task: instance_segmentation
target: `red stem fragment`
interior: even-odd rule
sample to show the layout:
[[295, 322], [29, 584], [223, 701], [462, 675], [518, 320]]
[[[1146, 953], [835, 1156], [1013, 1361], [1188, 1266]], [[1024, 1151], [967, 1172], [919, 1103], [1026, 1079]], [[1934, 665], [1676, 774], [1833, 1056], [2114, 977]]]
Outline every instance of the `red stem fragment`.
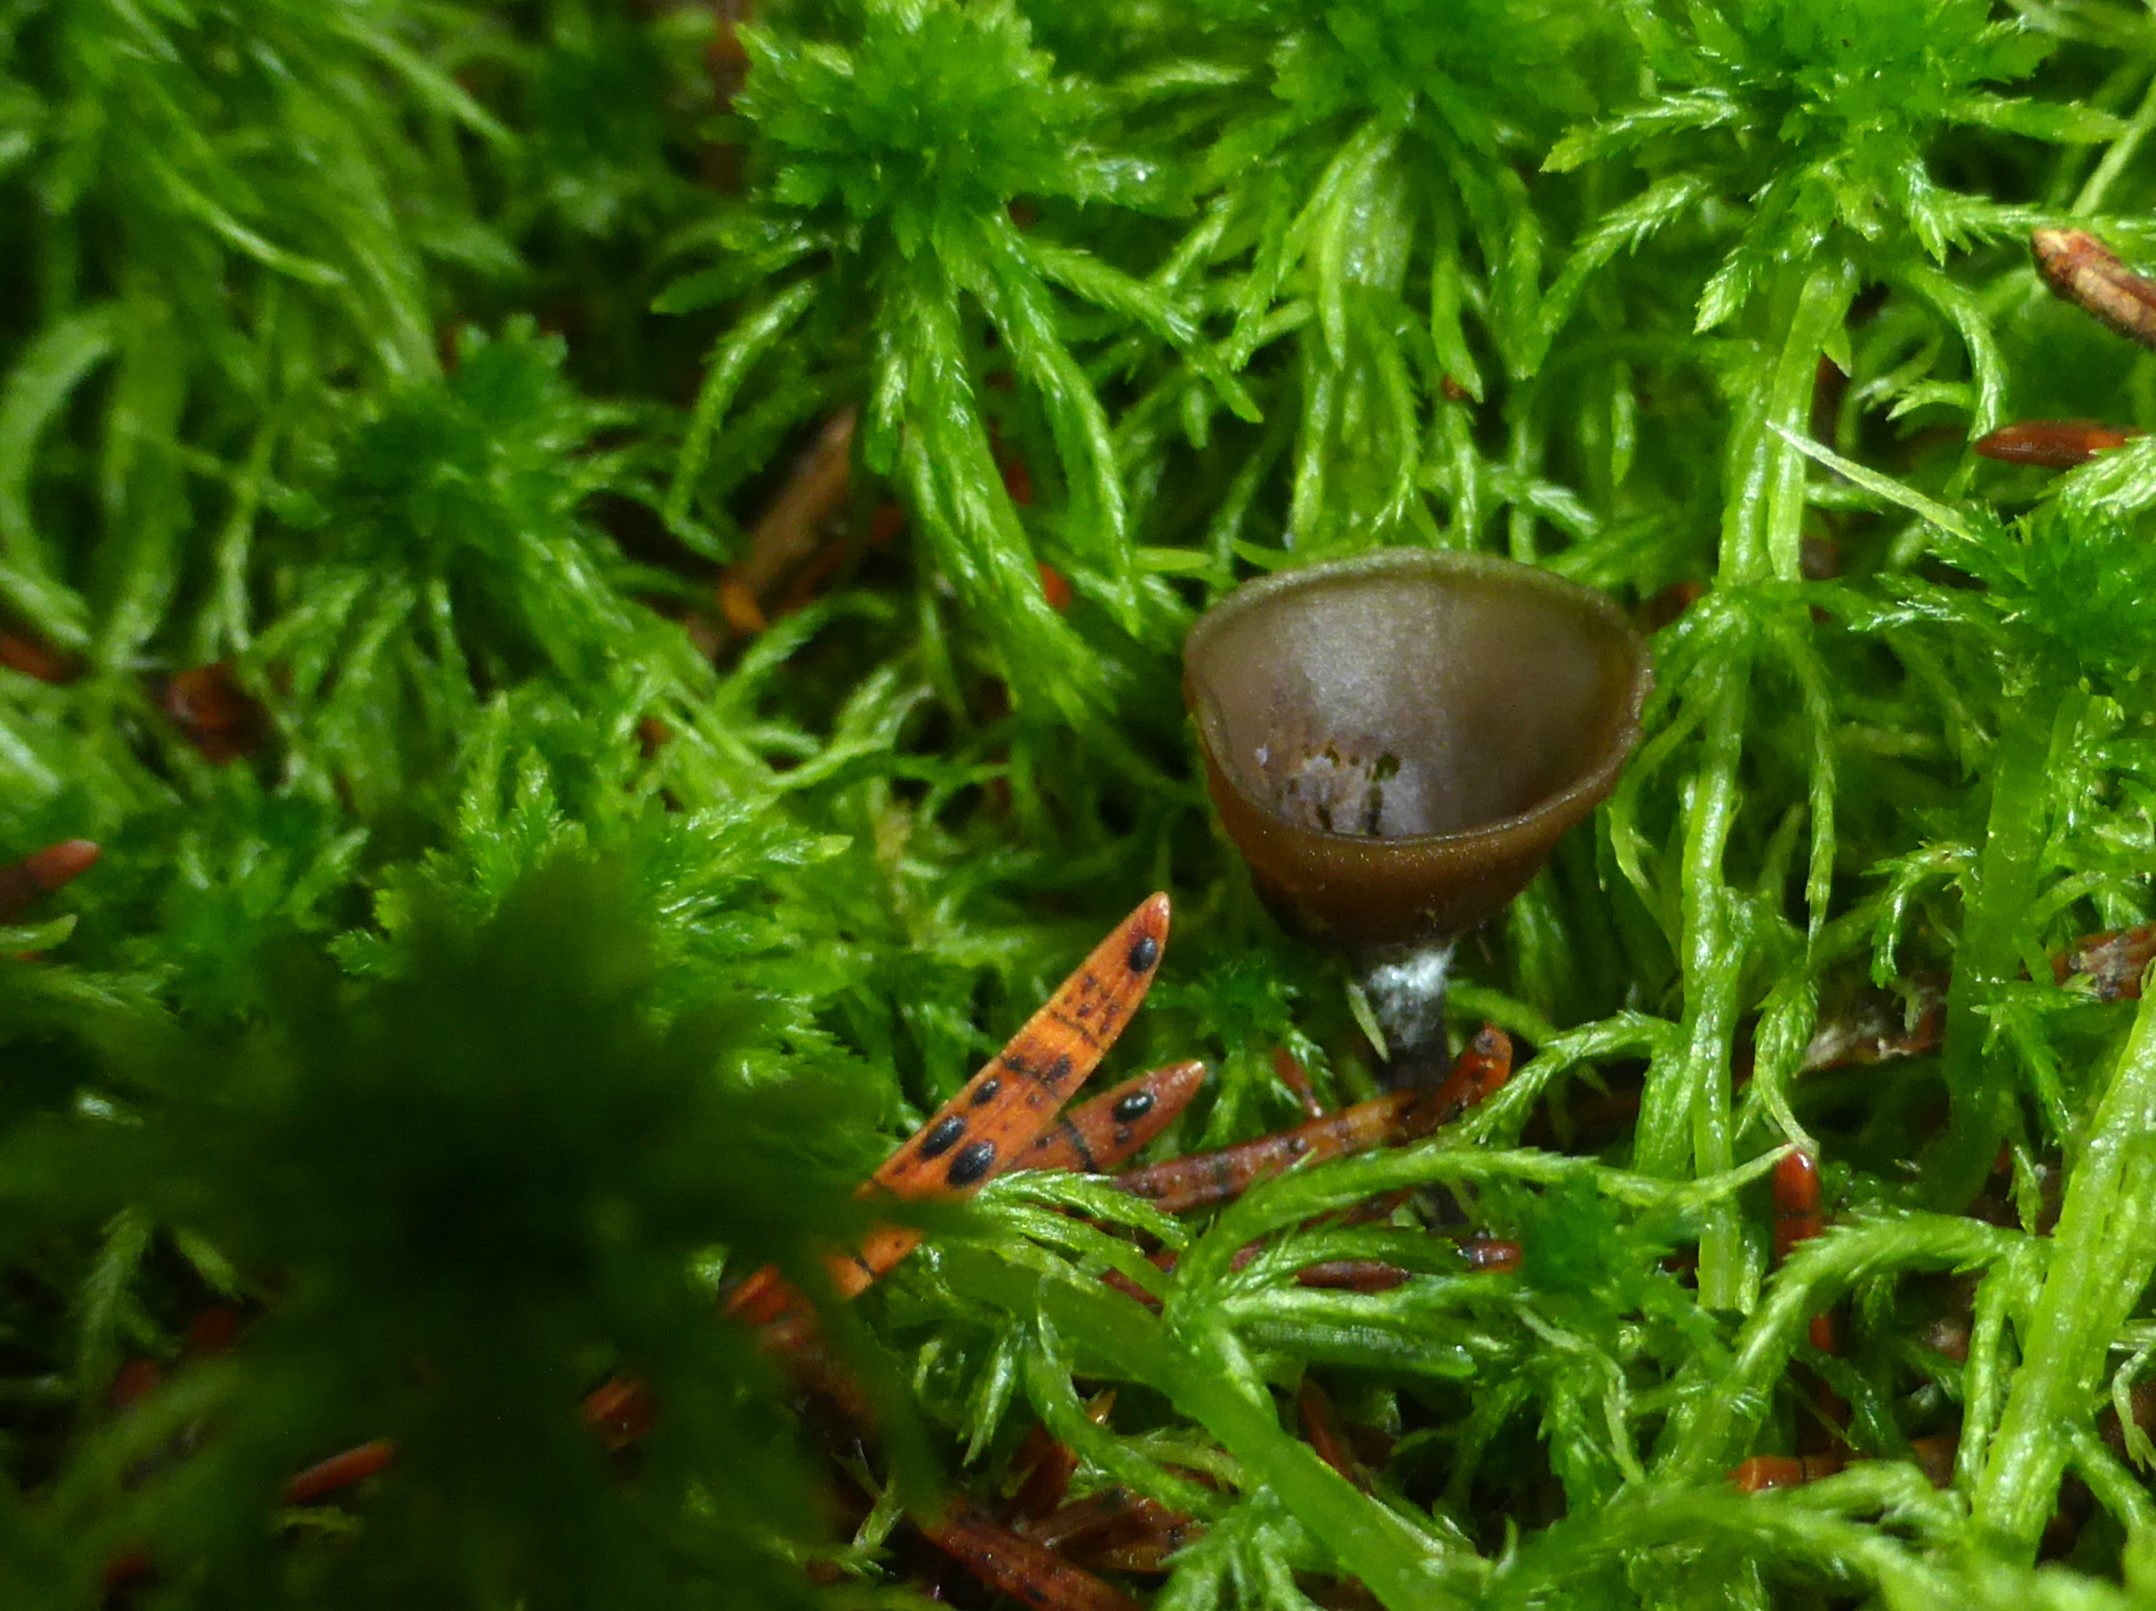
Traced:
[[1772, 1178], [1772, 1197], [1775, 1214], [1773, 1229], [1774, 1259], [1779, 1265], [1798, 1244], [1821, 1234], [1824, 1228], [1819, 1173], [1815, 1157], [1806, 1150], [1796, 1148], [1776, 1163]]
[[1392, 1290], [1412, 1279], [1413, 1272], [1379, 1260], [1349, 1259], [1317, 1262], [1300, 1268], [1296, 1273], [1297, 1283], [1305, 1288], [1367, 1292], [1380, 1292]]
[[630, 1377], [616, 1377], [587, 1396], [582, 1407], [583, 1419], [609, 1452], [617, 1452], [649, 1435], [657, 1424], [657, 1407], [649, 1391], [642, 1382]]
[[[1055, 1439], [1044, 1425], [1036, 1425], [1022, 1446], [1014, 1464], [1021, 1468], [1031, 1467], [1026, 1478], [1006, 1508], [1004, 1519], [1039, 1521], [1051, 1515], [1062, 1503], [1078, 1463], [1076, 1453]], [[1086, 1405], [1086, 1417], [1096, 1426], [1104, 1426], [1115, 1402], [1115, 1390], [1107, 1388]]]
[[784, 488], [754, 527], [744, 559], [724, 572], [717, 589], [722, 613], [735, 633], [747, 635], [763, 631], [766, 623], [761, 603], [785, 574], [815, 553], [821, 525], [838, 509], [846, 497], [857, 411], [849, 406], [832, 417], [796, 464]]
[[[1154, 1201], [1169, 1212], [1227, 1199], [1267, 1173], [1276, 1173], [1295, 1157], [1321, 1158], [1361, 1150], [1392, 1140], [1408, 1140], [1454, 1117], [1501, 1086], [1509, 1074], [1512, 1048], [1509, 1037], [1492, 1025], [1484, 1025], [1435, 1092], [1398, 1091], [1295, 1130], [1210, 1154], [1193, 1155], [1119, 1177], [1117, 1184], [1140, 1195], [1162, 1192]], [[1376, 1259], [1318, 1261], [1297, 1271], [1297, 1282], [1306, 1287], [1369, 1291], [1387, 1291], [1412, 1279], [1412, 1272]], [[1509, 1274], [1520, 1268], [1521, 1250], [1517, 1243], [1479, 1236], [1462, 1245], [1462, 1254], [1470, 1270]], [[1389, 1216], [1411, 1193], [1391, 1193], [1338, 1215], [1338, 1224], [1358, 1224]], [[1109, 1285], [1151, 1308], [1158, 1300], [1118, 1271], [1103, 1276]], [[1361, 1143], [1327, 1151], [1306, 1143], [1311, 1132]], [[1242, 1269], [1264, 1245], [1254, 1243], [1237, 1251], [1230, 1268]], [[1149, 1256], [1151, 1263], [1165, 1271], [1175, 1268], [1176, 1254], [1163, 1250]], [[1387, 1128], [1387, 1116], [1411, 1111], [1413, 1120]]]
[[[1771, 1191], [1774, 1210], [1773, 1239], [1775, 1262], [1779, 1266], [1796, 1246], [1823, 1233], [1826, 1221], [1821, 1204], [1821, 1182], [1816, 1157], [1801, 1147], [1783, 1155], [1774, 1168]], [[1812, 1393], [1824, 1418], [1835, 1426], [1846, 1425], [1849, 1412], [1846, 1403], [1822, 1381], [1812, 1380]], [[1837, 1348], [1836, 1322], [1831, 1309], [1814, 1314], [1809, 1321], [1808, 1338], [1822, 1353], [1834, 1353]]]
[[1093, 1574], [1063, 1559], [1046, 1545], [1007, 1529], [978, 1507], [961, 1501], [935, 1521], [920, 1524], [923, 1536], [991, 1586], [1029, 1605], [1052, 1611], [1139, 1611], [1137, 1602]]
[[1508, 1034], [1487, 1022], [1480, 1028], [1456, 1060], [1448, 1077], [1435, 1094], [1434, 1101], [1439, 1111], [1438, 1124], [1449, 1123], [1496, 1092], [1508, 1080], [1512, 1069], [1513, 1045]]
[[1120, 1176], [1118, 1186], [1172, 1213], [1231, 1200], [1257, 1181], [1278, 1175], [1295, 1163], [1344, 1156], [1417, 1139], [1434, 1131], [1498, 1088], [1510, 1073], [1511, 1041], [1503, 1031], [1485, 1024], [1435, 1093], [1403, 1088], [1293, 1129], [1210, 1153], [1187, 1155]]
[[1434, 1106], [1418, 1091], [1402, 1090], [1353, 1106], [1327, 1118], [1210, 1153], [1184, 1155], [1126, 1174], [1116, 1181], [1121, 1188], [1173, 1214], [1234, 1199], [1254, 1183], [1278, 1175], [1300, 1160], [1315, 1161], [1367, 1151], [1388, 1143], [1409, 1141], [1435, 1128]]
[[1030, 1537], [1094, 1568], [1140, 1573], [1165, 1572], [1170, 1558], [1201, 1532], [1194, 1519], [1121, 1489], [1109, 1489], [1065, 1505], [1029, 1531]]
[[36, 680], [50, 684], [60, 684], [71, 680], [75, 673], [74, 664], [65, 657], [28, 638], [0, 630], [0, 665]]
[[1842, 1469], [1844, 1462], [1839, 1454], [1800, 1456], [1759, 1455], [1748, 1458], [1731, 1473], [1731, 1482], [1741, 1493], [1754, 1494], [1778, 1488], [1798, 1486], [1834, 1474]]
[[[618, 1451], [648, 1435], [656, 1425], [656, 1407], [646, 1386], [634, 1378], [622, 1377], [613, 1379], [586, 1397], [582, 1407], [583, 1418], [609, 1452]], [[310, 1504], [383, 1471], [395, 1460], [393, 1440], [377, 1439], [340, 1453], [304, 1470], [287, 1482], [285, 1502], [295, 1505]]]
[[[1415, 1272], [1381, 1260], [1367, 1259], [1322, 1260], [1298, 1268], [1294, 1276], [1300, 1286], [1315, 1289], [1379, 1292], [1391, 1290], [1413, 1279]], [[1519, 1267], [1522, 1250], [1517, 1242], [1478, 1237], [1462, 1244], [1461, 1250], [1470, 1273], [1515, 1273]], [[1118, 1271], [1111, 1270], [1102, 1275], [1104, 1283], [1149, 1307], [1157, 1307], [1159, 1300]], [[1230, 1262], [1232, 1270], [1243, 1270], [1265, 1246], [1260, 1241], [1239, 1249]], [[1164, 1272], [1172, 1271], [1178, 1262], [1176, 1253], [1164, 1249], [1148, 1256], [1149, 1261]]]
[[1345, 1442], [1328, 1398], [1313, 1376], [1305, 1374], [1297, 1394], [1297, 1411], [1304, 1438], [1323, 1461], [1345, 1480], [1365, 1492], [1369, 1492], [1369, 1484]]
[[388, 1439], [377, 1439], [335, 1455], [308, 1468], [290, 1479], [283, 1495], [288, 1505], [305, 1505], [318, 1502], [332, 1493], [378, 1474], [389, 1467], [395, 1459], [395, 1445]]
[[1054, 1438], [1044, 1423], [1033, 1426], [1013, 1460], [1013, 1468], [1027, 1473], [1020, 1486], [1003, 1508], [1002, 1519], [1007, 1523], [1042, 1520], [1061, 1504], [1078, 1463], [1075, 1453]]
[[178, 671], [165, 682], [159, 700], [167, 715], [206, 759], [223, 766], [257, 752], [267, 737], [268, 719], [261, 706], [240, 686], [229, 660]]
[[131, 1408], [151, 1395], [163, 1382], [163, 1372], [155, 1361], [138, 1358], [127, 1363], [116, 1374], [109, 1391], [109, 1401], [114, 1410], [123, 1411]]
[[59, 889], [93, 865], [102, 853], [95, 842], [77, 839], [45, 847], [12, 864], [0, 867], [0, 922], [11, 922], [38, 898]]
[[[1730, 1481], [1741, 1493], [1754, 1494], [1778, 1488], [1800, 1486], [1839, 1473], [1851, 1463], [1842, 1452], [1829, 1451], [1801, 1456], [1761, 1455], [1748, 1458], [1730, 1473]], [[1910, 1456], [1936, 1488], [1945, 1488], [1951, 1484], [1959, 1437], [1951, 1434], [1932, 1434], [1911, 1439]]]
[[1973, 445], [1976, 454], [2001, 462], [2030, 464], [2053, 468], [2069, 468], [2084, 464], [2145, 434], [2137, 429], [2086, 421], [2028, 421], [2005, 426], [1978, 439]]
[[1071, 582], [1057, 570], [1045, 562], [1037, 562], [1037, 570], [1040, 580], [1043, 596], [1050, 608], [1060, 614], [1068, 611], [1073, 597]]
[[1461, 1251], [1470, 1270], [1478, 1273], [1507, 1274], [1517, 1273], [1523, 1264], [1524, 1251], [1520, 1243], [1514, 1240], [1477, 1235], [1461, 1243]]
[[1300, 1062], [1285, 1046], [1275, 1048], [1272, 1058], [1276, 1075], [1297, 1099], [1307, 1120], [1316, 1120], [1325, 1116], [1326, 1110], [1311, 1084]]
[[1105, 1535], [1125, 1524], [1140, 1500], [1122, 1488], [1109, 1488], [1059, 1506], [1049, 1515], [1027, 1529], [1027, 1536], [1054, 1549], [1069, 1550], [1099, 1542]]

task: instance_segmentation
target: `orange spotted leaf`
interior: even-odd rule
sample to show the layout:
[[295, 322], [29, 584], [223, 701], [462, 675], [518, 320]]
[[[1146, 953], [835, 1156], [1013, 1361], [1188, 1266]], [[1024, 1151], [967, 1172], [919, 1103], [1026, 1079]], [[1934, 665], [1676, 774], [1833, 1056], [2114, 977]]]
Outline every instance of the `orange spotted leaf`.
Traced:
[[[1091, 1074], [1148, 991], [1168, 936], [1169, 897], [1157, 892], [1114, 929], [999, 1053], [875, 1172], [862, 1194], [917, 1199], [967, 1195], [1024, 1154], [1053, 1123], [1064, 1102]], [[878, 1227], [853, 1251], [828, 1261], [829, 1276], [841, 1298], [853, 1298], [906, 1255], [922, 1238], [917, 1229]], [[755, 1272], [730, 1298], [729, 1311], [754, 1323], [768, 1323], [801, 1306], [779, 1274], [768, 1268]]]
[[1049, 1129], [1009, 1167], [1032, 1170], [1079, 1170], [1094, 1174], [1112, 1171], [1147, 1145], [1174, 1121], [1202, 1083], [1206, 1071], [1203, 1062], [1189, 1061], [1154, 1070], [1123, 1083], [1056, 1117]]

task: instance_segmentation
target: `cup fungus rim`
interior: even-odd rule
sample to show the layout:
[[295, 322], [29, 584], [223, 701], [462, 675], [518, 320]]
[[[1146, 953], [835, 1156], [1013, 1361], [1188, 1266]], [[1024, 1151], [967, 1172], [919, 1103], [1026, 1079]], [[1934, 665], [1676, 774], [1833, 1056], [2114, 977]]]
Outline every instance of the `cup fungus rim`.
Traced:
[[[1470, 853], [1493, 840], [1511, 839], [1562, 816], [1560, 834], [1584, 819], [1611, 792], [1641, 738], [1643, 712], [1654, 685], [1651, 649], [1614, 599], [1602, 591], [1537, 566], [1486, 553], [1454, 549], [1393, 548], [1287, 568], [1243, 582], [1204, 611], [1187, 634], [1184, 647], [1185, 697], [1213, 772], [1266, 823], [1268, 833], [1349, 847], [1416, 849], [1428, 853]], [[1281, 594], [1387, 572], [1432, 576], [1476, 576], [1539, 589], [1568, 607], [1600, 620], [1631, 662], [1627, 696], [1599, 754], [1566, 787], [1543, 796], [1523, 811], [1447, 832], [1373, 837], [1292, 822], [1281, 814], [1276, 804], [1247, 787], [1237, 770], [1219, 761], [1197, 667], [1206, 640], [1241, 616]]]

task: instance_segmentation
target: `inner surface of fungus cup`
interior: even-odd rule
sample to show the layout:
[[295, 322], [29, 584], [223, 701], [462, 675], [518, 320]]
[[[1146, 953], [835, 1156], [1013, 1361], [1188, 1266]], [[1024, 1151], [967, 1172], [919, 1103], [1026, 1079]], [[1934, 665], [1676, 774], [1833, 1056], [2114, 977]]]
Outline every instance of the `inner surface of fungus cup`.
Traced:
[[1211, 796], [1227, 833], [1249, 863], [1260, 892], [1284, 920], [1316, 939], [1365, 948], [1440, 946], [1501, 910], [1535, 874], [1562, 835], [1611, 791], [1635, 743], [1652, 676], [1647, 649], [1610, 598], [1547, 572], [1488, 555], [1429, 550], [1390, 550], [1267, 577], [1236, 589], [1199, 620], [1185, 643], [1185, 695], [1198, 729]]

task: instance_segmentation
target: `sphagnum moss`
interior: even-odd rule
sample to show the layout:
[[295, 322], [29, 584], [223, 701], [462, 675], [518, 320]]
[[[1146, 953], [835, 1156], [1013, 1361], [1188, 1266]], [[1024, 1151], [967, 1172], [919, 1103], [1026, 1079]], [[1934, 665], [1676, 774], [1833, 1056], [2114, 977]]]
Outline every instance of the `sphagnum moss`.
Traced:
[[[2035, 227], [2085, 228], [2133, 264], [2156, 257], [2156, 27], [2131, 9], [1871, 0], [1092, 5], [896, 0], [734, 7], [26, 3], [0, 33], [0, 865], [81, 839], [103, 854], [0, 933], [0, 1604], [94, 1605], [114, 1571], [156, 1603], [338, 1603], [396, 1591], [457, 1605], [913, 1600], [938, 1479], [993, 1506], [1037, 1417], [1076, 1453], [1079, 1503], [1125, 1490], [1203, 1522], [1131, 1595], [1166, 1608], [1325, 1603], [1351, 1575], [1390, 1605], [2125, 1605], [2150, 1592], [2147, 1008], [2053, 974], [2076, 937], [2156, 918], [2156, 446], [2133, 443], [2063, 475], [1978, 461], [1968, 443], [2021, 418], [2156, 425], [2156, 361], [2047, 295], [2025, 252]], [[1616, 795], [1460, 958], [1451, 1003], [1523, 1042], [1511, 1083], [1437, 1137], [1266, 1183], [1204, 1224], [1172, 1224], [1098, 1185], [1012, 1179], [826, 1327], [884, 1434], [832, 1461], [706, 1289], [859, 1226], [846, 1196], [1147, 889], [1174, 893], [1176, 942], [1120, 1057], [1214, 1065], [1165, 1152], [1217, 1148], [1297, 1121], [1276, 1048], [1335, 1106], [1370, 1096], [1372, 1059], [1345, 974], [1272, 925], [1210, 822], [1177, 687], [1180, 640], [1199, 610], [1250, 574], [1387, 543], [1495, 550], [1602, 588], [1659, 629], [1644, 744]], [[852, 486], [765, 632], [706, 659], [696, 619], [805, 444], [857, 409]], [[309, 1460], [392, 1435], [411, 1457], [345, 1506], [278, 1515], [279, 1486]], [[1791, 1141], [1817, 1156], [1830, 1228], [1772, 1268], [1763, 1172]], [[578, 1395], [622, 1369], [656, 1386], [656, 1430], [619, 1471], [574, 1421]], [[1296, 1439], [1285, 1404], [1314, 1373], [1355, 1447], [1358, 1486]], [[1098, 1280], [1142, 1229], [1181, 1249], [1154, 1314]], [[1830, 1453], [1840, 1475], [1764, 1495], [1728, 1483], [1747, 1456]], [[1459, 1272], [1445, 1229], [1518, 1241], [1517, 1274]], [[1382, 1291], [1303, 1286], [1311, 1260], [1409, 1267]], [[1311, 1223], [1410, 1190], [1393, 1223]], [[1909, 1457], [1960, 1435], [1943, 1490]]]

